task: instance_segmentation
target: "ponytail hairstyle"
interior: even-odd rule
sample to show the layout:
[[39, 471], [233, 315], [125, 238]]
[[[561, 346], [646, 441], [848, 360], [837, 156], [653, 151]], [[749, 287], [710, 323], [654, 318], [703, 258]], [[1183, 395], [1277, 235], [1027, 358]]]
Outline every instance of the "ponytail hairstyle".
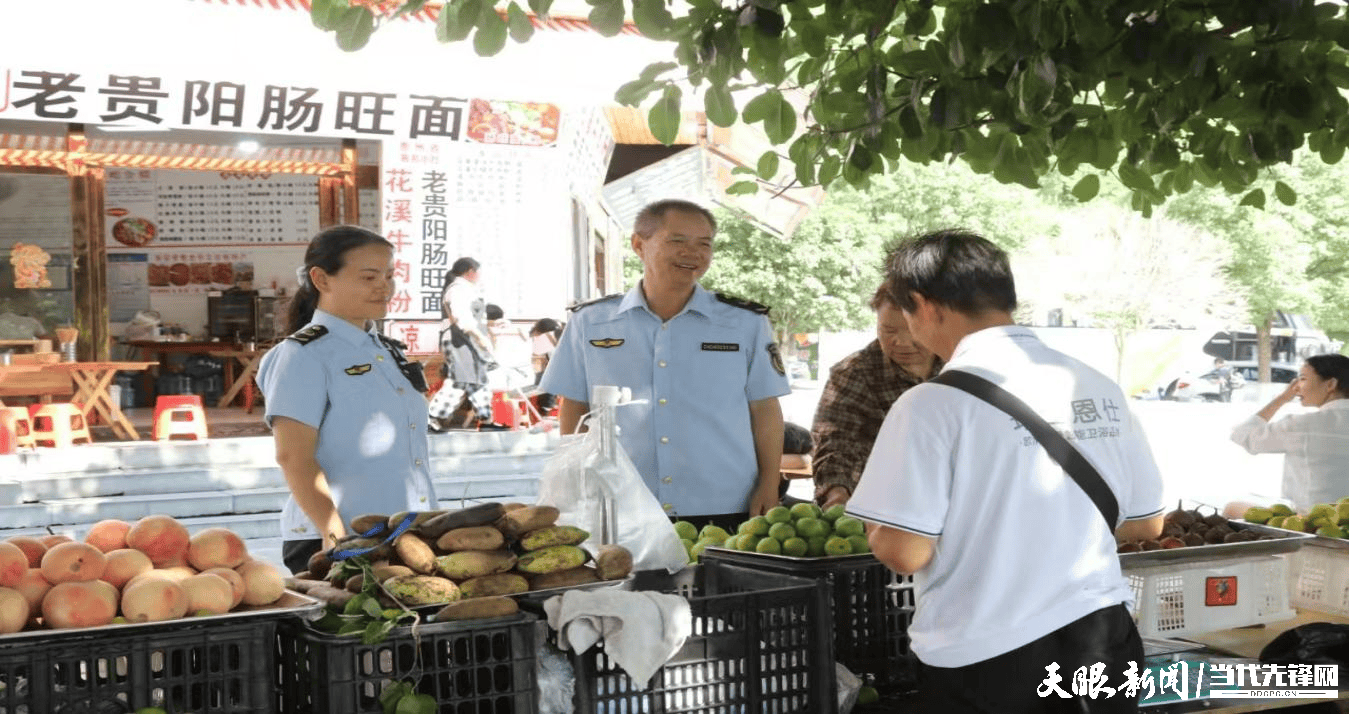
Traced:
[[1333, 378], [1337, 380], [1336, 391], [1341, 398], [1349, 398], [1349, 358], [1341, 354], [1322, 354], [1306, 358], [1306, 363], [1323, 381]]
[[451, 267], [449, 273], [449, 279], [446, 283], [448, 285], [448, 281], [466, 274], [466, 273], [480, 268], [480, 262], [470, 257], [461, 257], [454, 262]]
[[339, 225], [321, 231], [310, 242], [305, 253], [303, 266], [297, 269], [298, 288], [289, 305], [287, 323], [289, 332], [295, 333], [311, 321], [318, 304], [319, 294], [309, 275], [311, 269], [316, 267], [329, 274], [334, 274], [344, 267], [346, 253], [354, 249], [373, 244], [377, 244], [392, 248], [392, 244], [377, 233], [357, 226]]

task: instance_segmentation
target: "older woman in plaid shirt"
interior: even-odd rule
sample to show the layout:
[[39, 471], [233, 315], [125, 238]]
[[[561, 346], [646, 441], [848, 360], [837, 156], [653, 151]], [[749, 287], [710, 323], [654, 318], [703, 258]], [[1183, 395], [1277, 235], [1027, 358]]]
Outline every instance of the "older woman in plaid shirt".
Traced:
[[847, 501], [860, 478], [882, 423], [891, 406], [903, 392], [938, 373], [942, 361], [913, 340], [900, 310], [883, 284], [875, 293], [870, 304], [877, 313], [877, 338], [863, 349], [847, 357], [832, 368], [814, 418], [812, 434], [815, 445], [812, 460], [817, 502], [827, 508]]

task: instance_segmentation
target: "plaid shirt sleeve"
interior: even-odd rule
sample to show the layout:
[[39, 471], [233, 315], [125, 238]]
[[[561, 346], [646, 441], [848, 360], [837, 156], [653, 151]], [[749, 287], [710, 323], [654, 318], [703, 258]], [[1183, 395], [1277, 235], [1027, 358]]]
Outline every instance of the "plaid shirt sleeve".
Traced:
[[812, 434], [815, 443], [812, 465], [817, 501], [822, 501], [828, 490], [835, 486], [844, 486], [851, 492], [859, 481], [880, 426], [893, 399], [885, 400], [892, 389], [879, 389], [876, 381], [878, 364], [869, 351], [880, 352], [875, 343], [833, 369], [824, 389], [814, 419]]

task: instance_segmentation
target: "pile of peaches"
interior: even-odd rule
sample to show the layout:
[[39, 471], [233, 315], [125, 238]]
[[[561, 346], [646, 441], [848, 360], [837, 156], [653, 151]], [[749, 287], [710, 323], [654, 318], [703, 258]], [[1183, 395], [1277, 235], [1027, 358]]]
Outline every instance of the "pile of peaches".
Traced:
[[117, 624], [158, 622], [192, 616], [219, 615], [240, 607], [272, 604], [284, 595], [283, 575], [268, 563], [252, 560], [241, 537], [225, 528], [209, 528], [190, 536], [186, 528], [172, 517], [153, 514], [133, 524], [118, 520], [103, 520], [93, 526], [82, 543], [60, 535], [41, 537], [16, 536], [0, 543], [0, 635], [26, 630], [83, 628]]

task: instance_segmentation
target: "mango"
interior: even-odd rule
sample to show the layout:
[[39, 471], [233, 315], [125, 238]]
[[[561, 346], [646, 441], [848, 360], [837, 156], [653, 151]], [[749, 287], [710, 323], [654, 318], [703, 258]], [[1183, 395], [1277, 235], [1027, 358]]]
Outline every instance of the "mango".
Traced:
[[1269, 508], [1253, 507], [1246, 510], [1243, 515], [1243, 519], [1249, 522], [1260, 524], [1264, 524], [1275, 515]]
[[491, 596], [459, 601], [446, 606], [436, 613], [434, 620], [438, 622], [508, 616], [517, 613], [519, 609], [518, 603], [512, 598], [501, 596]]
[[497, 522], [498, 527], [507, 537], [519, 537], [526, 533], [554, 525], [560, 514], [557, 508], [550, 506], [533, 506], [513, 510], [505, 513]]
[[578, 567], [585, 563], [588, 556], [586, 552], [579, 547], [568, 545], [561, 545], [544, 548], [527, 553], [520, 557], [516, 567], [522, 572], [533, 574], [542, 574], [551, 573]]
[[521, 547], [528, 551], [533, 551], [548, 547], [566, 545], [578, 545], [588, 539], [590, 534], [586, 531], [574, 526], [552, 526], [527, 532], [520, 540]]
[[567, 587], [599, 582], [601, 579], [593, 568], [586, 566], [581, 566], [576, 568], [550, 573], [531, 576], [530, 583], [532, 590], [542, 590], [554, 588]]

